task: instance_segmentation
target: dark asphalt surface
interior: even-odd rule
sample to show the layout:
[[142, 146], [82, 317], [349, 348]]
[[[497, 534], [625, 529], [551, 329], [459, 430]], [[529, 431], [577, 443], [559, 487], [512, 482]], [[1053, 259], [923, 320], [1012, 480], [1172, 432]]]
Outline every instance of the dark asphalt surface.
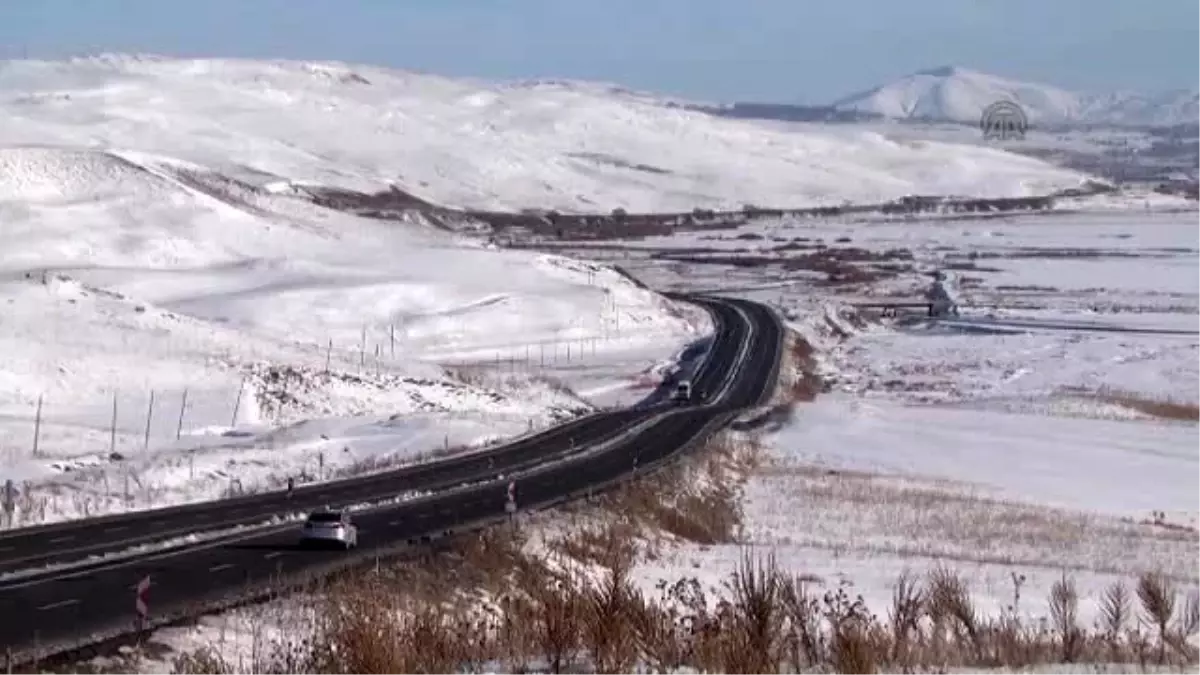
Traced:
[[[298, 524], [247, 536], [239, 541], [195, 546], [188, 549], [119, 560], [76, 572], [66, 570], [59, 576], [0, 582], [0, 646], [11, 647], [17, 661], [111, 637], [133, 628], [134, 584], [147, 575], [153, 580], [149, 595], [152, 622], [186, 615], [280, 579], [320, 573], [420, 539], [504, 516], [506, 481], [493, 481], [357, 514], [361, 546], [353, 552], [298, 550]], [[571, 455], [568, 460], [548, 463], [517, 479], [518, 502], [523, 509], [553, 504], [628, 475], [636, 464], [645, 467], [685, 448], [693, 439], [737, 410], [761, 403], [774, 381], [778, 366], [782, 328], [768, 308], [747, 301], [724, 300], [713, 303], [722, 317], [708, 364], [695, 377], [696, 390], [716, 394], [728, 383], [724, 396], [705, 405], [655, 408], [611, 414], [628, 427], [665, 412], [639, 434], [599, 452]], [[533, 444], [545, 457], [561, 449], [566, 438], [560, 433]], [[597, 434], [612, 429], [612, 421], [600, 425]], [[753, 332], [737, 310], [744, 312], [754, 326]], [[733, 368], [742, 354], [746, 359], [738, 370]], [[364, 501], [361, 491], [354, 499]]]
[[[282, 491], [233, 498], [17, 529], [0, 533], [0, 573], [69, 562], [196, 533], [260, 524], [274, 516], [311, 510], [324, 506], [336, 507], [386, 500], [411, 491], [434, 491], [517, 471], [620, 435], [626, 428], [656, 414], [666, 400], [669, 387], [660, 387], [632, 408], [589, 415], [506, 445], [446, 459], [356, 478], [297, 486], [290, 498]], [[690, 296], [675, 296], [680, 300], [690, 300]]]

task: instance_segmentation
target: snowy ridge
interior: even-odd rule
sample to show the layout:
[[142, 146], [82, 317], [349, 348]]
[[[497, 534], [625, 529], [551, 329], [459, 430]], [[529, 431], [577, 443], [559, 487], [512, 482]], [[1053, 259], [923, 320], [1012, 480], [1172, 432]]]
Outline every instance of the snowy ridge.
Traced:
[[1119, 92], [1096, 95], [1074, 92], [1043, 84], [1018, 81], [959, 67], [943, 67], [914, 73], [888, 84], [846, 97], [833, 105], [839, 109], [878, 114], [888, 118], [942, 120], [976, 124], [987, 105], [1002, 100], [1015, 101], [1023, 108], [1032, 123], [1050, 124], [1076, 122], [1101, 124], [1166, 126], [1197, 122], [1200, 113], [1198, 92], [1181, 90], [1150, 94]]
[[775, 125], [717, 118], [678, 107], [668, 100], [607, 85], [552, 81], [493, 83], [349, 64], [235, 60], [184, 60], [142, 56], [108, 55], [67, 61], [9, 61], [0, 66], [0, 147], [37, 144], [92, 149], [117, 148], [185, 161], [255, 185], [314, 184], [375, 193], [393, 186], [437, 204], [490, 210], [555, 209], [565, 212], [606, 212], [619, 206], [631, 212], [689, 211], [694, 208], [736, 209], [747, 203], [787, 207], [885, 201], [909, 194], [951, 193], [987, 197], [1027, 196], [1079, 185], [1081, 174], [994, 149], [938, 143], [899, 144], [874, 133], [809, 125]]

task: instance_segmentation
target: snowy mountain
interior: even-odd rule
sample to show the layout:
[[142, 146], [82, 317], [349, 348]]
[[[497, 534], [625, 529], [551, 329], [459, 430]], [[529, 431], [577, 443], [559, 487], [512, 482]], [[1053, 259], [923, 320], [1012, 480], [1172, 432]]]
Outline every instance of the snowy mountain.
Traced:
[[1200, 94], [1195, 91], [1173, 91], [1150, 95], [1126, 92], [1097, 95], [1074, 92], [1042, 84], [1017, 81], [958, 67], [942, 67], [913, 74], [891, 83], [847, 97], [833, 104], [836, 109], [878, 114], [888, 118], [944, 120], [976, 124], [985, 107], [999, 100], [1012, 100], [1020, 104], [1033, 124], [1075, 123], [1166, 126], [1198, 122]]
[[936, 143], [898, 143], [864, 130], [730, 120], [672, 106], [670, 101], [607, 86], [563, 81], [493, 83], [348, 64], [231, 60], [179, 60], [151, 57], [114, 55], [59, 62], [20, 61], [0, 66], [0, 145], [33, 144], [138, 150], [184, 160], [249, 179], [314, 183], [373, 192], [394, 185], [419, 197], [445, 205], [492, 209], [548, 208], [563, 211], [688, 211], [696, 207], [735, 208], [750, 203], [785, 207], [886, 200], [909, 194], [951, 193], [984, 196], [1020, 196], [1078, 184], [1079, 174], [995, 149]]

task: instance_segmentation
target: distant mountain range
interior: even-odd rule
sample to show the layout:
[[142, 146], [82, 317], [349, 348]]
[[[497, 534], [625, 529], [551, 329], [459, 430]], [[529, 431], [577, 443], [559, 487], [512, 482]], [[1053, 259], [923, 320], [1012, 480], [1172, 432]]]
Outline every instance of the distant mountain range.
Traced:
[[977, 123], [985, 107], [997, 101], [1010, 100], [1019, 104], [1032, 123], [1041, 125], [1088, 124], [1131, 126], [1171, 126], [1196, 123], [1200, 115], [1200, 93], [1196, 90], [1177, 90], [1155, 93], [1116, 92], [1103, 94], [1084, 94], [1042, 84], [1018, 81], [959, 67], [949, 66], [918, 72], [889, 83], [844, 98], [831, 105], [838, 112], [881, 116], [886, 118]]

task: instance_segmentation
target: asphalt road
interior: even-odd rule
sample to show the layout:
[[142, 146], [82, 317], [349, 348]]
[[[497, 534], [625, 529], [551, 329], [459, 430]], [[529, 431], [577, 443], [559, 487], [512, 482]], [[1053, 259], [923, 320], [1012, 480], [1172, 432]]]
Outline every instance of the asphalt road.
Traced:
[[[665, 402], [668, 387], [661, 387], [632, 408], [589, 415], [500, 447], [380, 473], [336, 481], [298, 486], [290, 497], [283, 490], [229, 499], [69, 521], [0, 532], [0, 574], [54, 564], [61, 564], [192, 534], [229, 529], [241, 525], [258, 525], [278, 515], [309, 511], [322, 506], [337, 507], [391, 499], [408, 492], [444, 490], [468, 482], [520, 471], [559, 456], [576, 452], [624, 433], [627, 428], [655, 415]], [[714, 314], [716, 329], [712, 344], [740, 341], [745, 328], [730, 309], [701, 299], [682, 295], [674, 297], [706, 306]], [[696, 391], [708, 391], [719, 374], [705, 361], [696, 375]]]
[[[18, 662], [129, 632], [133, 625], [134, 585], [147, 575], [153, 580], [149, 595], [152, 623], [191, 614], [270, 584], [274, 580], [324, 572], [411, 542], [505, 517], [506, 480], [472, 485], [357, 514], [361, 546], [353, 552], [297, 550], [298, 524], [267, 529], [231, 542], [201, 544], [182, 550], [114, 560], [80, 570], [0, 582], [0, 644], [11, 648]], [[626, 416], [624, 423], [643, 426], [640, 432], [592, 452], [577, 453], [526, 472], [517, 479], [518, 502], [523, 509], [543, 507], [578, 496], [630, 474], [635, 466], [648, 467], [686, 448], [691, 441], [728, 420], [732, 412], [761, 403], [773, 383], [777, 372], [782, 328], [770, 310], [749, 301], [727, 300], [716, 303], [723, 319], [707, 365], [696, 379], [696, 389], [708, 392], [713, 399], [704, 405], [643, 410], [650, 417]]]

